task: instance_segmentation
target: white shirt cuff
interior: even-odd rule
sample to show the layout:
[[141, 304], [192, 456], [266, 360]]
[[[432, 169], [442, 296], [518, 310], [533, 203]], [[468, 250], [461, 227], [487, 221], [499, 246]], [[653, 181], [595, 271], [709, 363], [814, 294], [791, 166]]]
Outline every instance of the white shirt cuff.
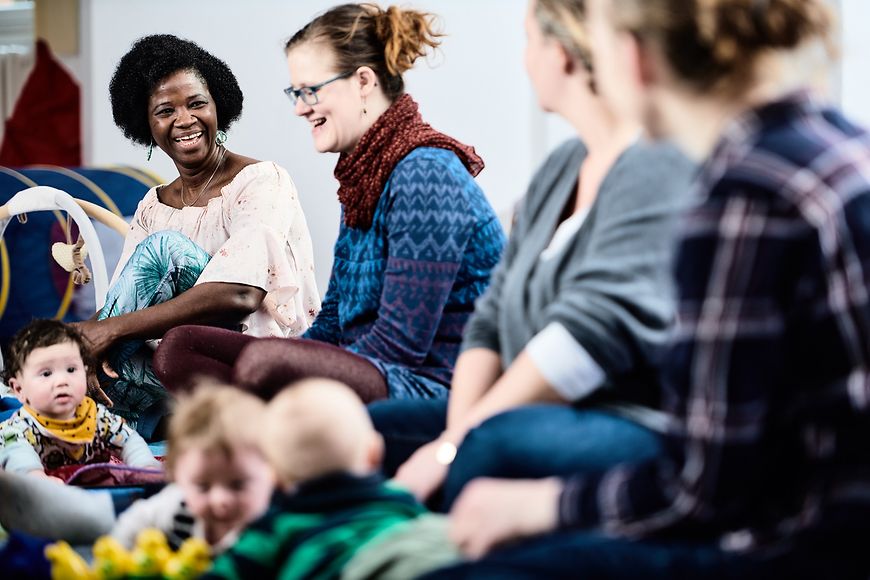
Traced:
[[576, 401], [589, 395], [604, 383], [606, 376], [603, 370], [580, 343], [576, 341], [567, 329], [560, 323], [554, 322], [549, 324], [526, 344], [525, 350], [541, 373], [556, 392], [568, 401]]

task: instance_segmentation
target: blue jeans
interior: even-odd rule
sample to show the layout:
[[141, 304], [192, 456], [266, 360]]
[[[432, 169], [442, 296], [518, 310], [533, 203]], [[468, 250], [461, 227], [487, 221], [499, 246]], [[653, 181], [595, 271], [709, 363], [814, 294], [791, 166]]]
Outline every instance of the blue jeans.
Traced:
[[368, 410], [376, 430], [383, 436], [385, 444], [385, 453], [382, 469], [386, 477], [392, 477], [401, 465], [420, 447], [437, 438], [446, 427], [447, 399], [387, 399], [368, 404]]
[[422, 400], [446, 399], [449, 394], [449, 388], [440, 382], [415, 372], [410, 368], [397, 364], [389, 363], [373, 357], [363, 356], [367, 360], [377, 368], [383, 376], [388, 388], [388, 395], [390, 399], [404, 399]]
[[[523, 407], [494, 416], [467, 434], [450, 469], [444, 488], [444, 508], [448, 509], [466, 484], [476, 477], [535, 478], [603, 470], [621, 463], [647, 461], [663, 452], [663, 444], [657, 434], [631, 421], [606, 412], [589, 409], [579, 409], [564, 405], [542, 405]], [[375, 427], [384, 438], [386, 446], [384, 472], [389, 477], [419, 447], [438, 437], [446, 425], [447, 401], [390, 401], [371, 403], [368, 408]]]
[[445, 509], [449, 509], [467, 483], [478, 477], [489, 477], [513, 479], [548, 477], [601, 471], [622, 463], [637, 463], [653, 459], [664, 451], [663, 443], [659, 435], [634, 422], [609, 413], [592, 409], [580, 409], [564, 405], [539, 404], [519, 408], [492, 417], [468, 433], [461, 445], [449, 472], [444, 488]]
[[707, 580], [770, 580], [784, 578], [791, 580], [844, 580], [866, 578], [866, 570], [853, 559], [850, 563], [848, 549], [820, 547], [819, 542], [809, 542], [750, 555], [723, 551], [714, 544], [677, 540], [632, 540], [607, 536], [594, 532], [577, 531], [548, 535], [496, 552], [479, 561], [452, 566], [424, 575], [424, 579], [527, 580], [535, 579], [656, 580], [702, 579]]

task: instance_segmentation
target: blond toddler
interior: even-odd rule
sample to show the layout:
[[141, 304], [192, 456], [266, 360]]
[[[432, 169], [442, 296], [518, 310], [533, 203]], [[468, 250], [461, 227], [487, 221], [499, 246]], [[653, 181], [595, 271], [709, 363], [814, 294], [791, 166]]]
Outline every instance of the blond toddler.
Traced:
[[[279, 485], [285, 493], [278, 495], [267, 513], [249, 526], [233, 547], [216, 560], [209, 578], [237, 579], [274, 577], [289, 578], [407, 578], [456, 560], [457, 552], [448, 542], [445, 522], [438, 516], [430, 516], [410, 493], [384, 480], [379, 472], [383, 453], [383, 444], [357, 394], [344, 384], [325, 379], [310, 379], [285, 388], [269, 403], [260, 423], [260, 445], [276, 472]], [[409, 550], [406, 540], [409, 536], [415, 540], [424, 540]], [[353, 565], [353, 560], [365, 553], [365, 560]], [[403, 538], [398, 550], [394, 540]], [[426, 519], [425, 527], [416, 525]]]
[[210, 545], [214, 554], [220, 553], [234, 543], [243, 528], [267, 509], [274, 487], [274, 473], [259, 448], [259, 432], [264, 405], [258, 398], [229, 386], [214, 384], [200, 384], [192, 394], [179, 400], [170, 421], [165, 462], [168, 474], [173, 482], [153, 497], [138, 501], [121, 514], [111, 534], [128, 548], [132, 547], [139, 532], [146, 528], [156, 528], [164, 532], [171, 548], [177, 549], [186, 538], [200, 537]]

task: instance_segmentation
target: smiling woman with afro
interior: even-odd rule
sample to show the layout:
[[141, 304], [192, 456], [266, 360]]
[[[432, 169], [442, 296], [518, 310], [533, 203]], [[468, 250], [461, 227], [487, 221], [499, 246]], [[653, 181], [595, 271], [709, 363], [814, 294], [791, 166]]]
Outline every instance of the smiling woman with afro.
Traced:
[[186, 70], [193, 71], [211, 92], [217, 112], [219, 130], [225, 131], [241, 116], [243, 102], [243, 95], [235, 76], [226, 64], [194, 43], [168, 34], [146, 36], [137, 41], [119, 63], [110, 84], [109, 89], [114, 121], [128, 139], [139, 144], [150, 145], [152, 137], [146, 113], [150, 95], [160, 81], [179, 71]]
[[[225, 63], [196, 44], [170, 35], [151, 35], [138, 40], [121, 59], [109, 86], [114, 120], [127, 138], [150, 149], [160, 149], [173, 161], [179, 176], [148, 191], [135, 212], [104, 308], [93, 319], [77, 324], [91, 344], [104, 392], [114, 402], [114, 411], [131, 421], [145, 437], [159, 438], [168, 395], [155, 374], [153, 354], [144, 341], [162, 338], [168, 330], [187, 324], [214, 325], [227, 335], [274, 336], [299, 336], [309, 327], [321, 304], [316, 285], [310, 236], [294, 184], [284, 168], [231, 152], [225, 145], [228, 127], [241, 115], [243, 96], [235, 76]], [[179, 363], [219, 377], [221, 373], [187, 356]]]

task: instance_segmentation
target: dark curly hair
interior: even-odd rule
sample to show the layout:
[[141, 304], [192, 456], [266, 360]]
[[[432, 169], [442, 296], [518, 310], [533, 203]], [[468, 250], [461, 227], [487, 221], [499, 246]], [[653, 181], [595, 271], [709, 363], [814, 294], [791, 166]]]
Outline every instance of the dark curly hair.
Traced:
[[14, 336], [9, 346], [8, 357], [6, 367], [3, 373], [3, 378], [7, 382], [21, 371], [31, 353], [36, 349], [47, 347], [66, 342], [71, 342], [77, 345], [85, 365], [92, 366], [86, 339], [71, 325], [53, 319], [34, 319]]
[[114, 121], [128, 139], [136, 143], [147, 145], [151, 144], [152, 136], [148, 120], [148, 99], [160, 81], [177, 72], [190, 70], [196, 73], [208, 88], [216, 107], [219, 129], [226, 131], [232, 123], [241, 116], [243, 101], [243, 95], [235, 76], [225, 63], [196, 44], [169, 34], [147, 36], [137, 40], [119, 62], [109, 85], [109, 90]]

